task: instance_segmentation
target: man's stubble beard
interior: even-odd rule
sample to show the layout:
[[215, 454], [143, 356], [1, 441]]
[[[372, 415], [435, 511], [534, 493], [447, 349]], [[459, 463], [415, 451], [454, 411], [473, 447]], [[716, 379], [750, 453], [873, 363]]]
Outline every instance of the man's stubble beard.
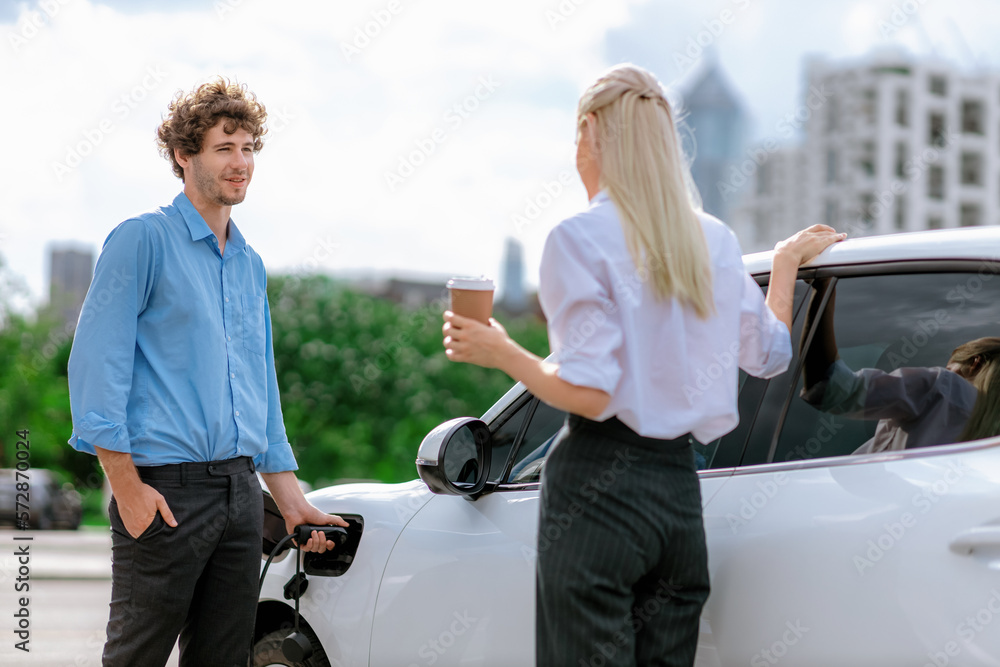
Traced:
[[[239, 192], [228, 198], [223, 195], [220, 184], [215, 180], [213, 176], [204, 169], [197, 155], [192, 157], [193, 174], [196, 187], [210, 202], [219, 205], [232, 206], [241, 203], [245, 198], [246, 186]], [[249, 183], [249, 172], [246, 176]]]

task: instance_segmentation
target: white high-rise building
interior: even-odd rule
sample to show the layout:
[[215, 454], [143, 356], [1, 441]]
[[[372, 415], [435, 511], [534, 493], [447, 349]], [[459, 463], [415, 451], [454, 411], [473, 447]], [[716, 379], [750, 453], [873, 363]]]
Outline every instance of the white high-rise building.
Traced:
[[745, 251], [769, 249], [777, 241], [810, 224], [825, 223], [854, 236], [1000, 223], [1000, 72], [964, 72], [944, 62], [896, 54], [881, 54], [850, 62], [814, 60], [807, 64], [807, 96], [823, 102], [801, 106], [804, 134], [801, 146], [770, 152], [751, 175], [749, 187], [732, 219]]

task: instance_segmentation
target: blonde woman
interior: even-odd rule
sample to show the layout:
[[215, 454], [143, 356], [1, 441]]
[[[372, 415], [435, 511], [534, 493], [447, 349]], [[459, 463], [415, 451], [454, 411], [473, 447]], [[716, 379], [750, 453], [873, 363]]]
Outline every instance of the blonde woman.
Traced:
[[[743, 267], [740, 248], [730, 229], [696, 208], [688, 194], [689, 179], [669, 105], [655, 76], [637, 67], [623, 64], [608, 71], [582, 95], [578, 109], [577, 167], [591, 203], [587, 210], [560, 223], [549, 235], [543, 254], [539, 297], [546, 316], [554, 361], [544, 361], [518, 346], [494, 319], [488, 326], [446, 311], [443, 330], [448, 358], [503, 370], [547, 403], [571, 413], [543, 472], [539, 532], [548, 538], [537, 560], [536, 649], [537, 665], [691, 665], [694, 661], [700, 612], [709, 592], [706, 549], [693, 447], [713, 441], [737, 426], [737, 367], [766, 378], [785, 371], [790, 359], [791, 299], [797, 267], [843, 236], [826, 226], [815, 226], [778, 245], [767, 302]], [[725, 374], [708, 390], [693, 391], [696, 376], [721, 360]]]

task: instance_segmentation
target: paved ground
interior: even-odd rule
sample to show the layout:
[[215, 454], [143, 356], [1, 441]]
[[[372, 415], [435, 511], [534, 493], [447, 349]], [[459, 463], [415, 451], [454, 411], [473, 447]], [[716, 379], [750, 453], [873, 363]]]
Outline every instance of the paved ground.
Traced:
[[[0, 661], [0, 665], [22, 667], [99, 667], [110, 598], [110, 539], [107, 528], [75, 531], [28, 531], [0, 530]], [[26, 653], [14, 648], [19, 639], [14, 633], [17, 621], [13, 614], [19, 612], [21, 596], [27, 596], [30, 625], [30, 652]], [[30, 557], [28, 581], [18, 581], [20, 564], [15, 553], [22, 545], [28, 545]], [[27, 582], [31, 590], [19, 593], [14, 587]], [[176, 649], [167, 665], [177, 667]], [[15, 540], [14, 537], [33, 537], [30, 541]]]

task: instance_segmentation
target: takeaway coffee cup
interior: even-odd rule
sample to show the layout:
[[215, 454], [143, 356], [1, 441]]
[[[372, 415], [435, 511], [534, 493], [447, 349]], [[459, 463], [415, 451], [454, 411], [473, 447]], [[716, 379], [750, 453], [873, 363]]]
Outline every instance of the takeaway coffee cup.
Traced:
[[459, 315], [476, 319], [485, 324], [489, 324], [489, 319], [492, 313], [494, 284], [491, 279], [483, 277], [474, 278], [464, 277], [456, 277], [449, 280], [447, 284], [450, 295], [450, 310]]

